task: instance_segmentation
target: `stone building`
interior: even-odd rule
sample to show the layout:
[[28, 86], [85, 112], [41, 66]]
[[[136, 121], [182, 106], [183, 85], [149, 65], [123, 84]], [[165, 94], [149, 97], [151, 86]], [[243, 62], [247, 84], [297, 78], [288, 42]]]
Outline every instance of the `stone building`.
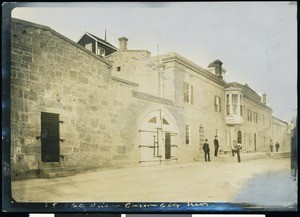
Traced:
[[[12, 19], [11, 34], [11, 158], [12, 178], [50, 177], [98, 168], [115, 168], [145, 165], [191, 162], [199, 157], [204, 139], [208, 139], [212, 149], [214, 136], [218, 134], [221, 154], [231, 150], [232, 141], [237, 140], [244, 145], [246, 152], [267, 152], [271, 138], [281, 143], [281, 151], [290, 152], [290, 136], [287, 132], [288, 124], [272, 116], [272, 108], [266, 103], [266, 95], [260, 96], [247, 85], [225, 82], [224, 77], [226, 73], [220, 60], [215, 60], [205, 69], [177, 54], [173, 53], [152, 57], [150, 51], [128, 49], [126, 37], [119, 38], [120, 44], [119, 49], [107, 51], [107, 44], [87, 32], [77, 44], [48, 27], [17, 19]], [[97, 52], [102, 47], [105, 54]], [[92, 38], [93, 42], [88, 41]]]

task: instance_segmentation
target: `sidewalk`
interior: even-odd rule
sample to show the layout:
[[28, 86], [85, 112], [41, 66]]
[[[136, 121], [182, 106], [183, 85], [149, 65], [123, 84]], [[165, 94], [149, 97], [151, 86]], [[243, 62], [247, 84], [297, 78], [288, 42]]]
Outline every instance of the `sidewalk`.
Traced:
[[159, 201], [176, 202], [195, 202], [199, 201], [212, 202], [233, 202], [234, 198], [238, 191], [242, 189], [244, 183], [259, 174], [264, 174], [280, 170], [290, 170], [290, 159], [261, 159], [238, 163], [237, 162], [227, 163], [215, 161], [213, 156], [211, 162], [199, 162], [169, 165], [108, 170], [95, 171], [78, 174], [73, 176], [51, 179], [36, 179], [12, 181], [13, 198], [19, 202], [135, 202], [155, 202]]

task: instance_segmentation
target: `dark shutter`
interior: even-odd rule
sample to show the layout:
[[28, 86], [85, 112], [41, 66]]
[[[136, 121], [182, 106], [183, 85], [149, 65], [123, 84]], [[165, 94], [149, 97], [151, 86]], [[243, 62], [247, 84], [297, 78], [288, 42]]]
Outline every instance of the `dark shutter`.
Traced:
[[59, 149], [59, 114], [50, 113], [42, 112], [41, 115], [41, 141], [42, 157], [42, 161], [45, 162], [59, 162], [59, 158], [60, 154]]
[[171, 157], [171, 134], [169, 133], [165, 133], [165, 159], [170, 159]]

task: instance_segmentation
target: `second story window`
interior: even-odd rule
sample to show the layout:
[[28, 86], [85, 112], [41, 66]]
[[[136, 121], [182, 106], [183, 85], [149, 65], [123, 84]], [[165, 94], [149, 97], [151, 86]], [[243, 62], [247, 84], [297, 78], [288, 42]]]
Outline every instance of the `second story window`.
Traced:
[[258, 123], [258, 117], [256, 112], [253, 113], [253, 118], [255, 123]]
[[238, 105], [238, 94], [232, 94], [232, 103], [233, 115], [238, 115], [238, 108], [239, 110]]
[[230, 95], [228, 94], [226, 94], [226, 115], [230, 115]]
[[240, 115], [243, 116], [243, 98], [241, 94], [240, 97]]
[[252, 121], [252, 112], [249, 108], [248, 111], [248, 121]]
[[93, 48], [92, 43], [87, 43], [89, 44], [85, 44], [85, 48], [89, 50], [90, 51], [92, 51], [92, 46]]
[[215, 112], [221, 112], [221, 98], [219, 96], [215, 96], [214, 100], [214, 104]]
[[193, 104], [193, 85], [187, 84], [188, 83], [184, 83], [183, 89], [184, 93], [183, 91], [184, 102], [189, 104]]
[[97, 55], [99, 55], [103, 57], [105, 56], [105, 49], [104, 49], [100, 47], [98, 47], [97, 50]]

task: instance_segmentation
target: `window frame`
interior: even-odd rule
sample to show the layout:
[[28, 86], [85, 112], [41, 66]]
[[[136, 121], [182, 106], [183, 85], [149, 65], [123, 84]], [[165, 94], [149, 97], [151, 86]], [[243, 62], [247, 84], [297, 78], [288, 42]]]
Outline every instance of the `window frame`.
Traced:
[[185, 125], [185, 145], [189, 146], [190, 144], [191, 146], [191, 129], [190, 125]]
[[193, 93], [194, 92], [193, 89], [193, 85], [190, 84], [186, 82], [184, 82], [183, 87], [183, 99], [184, 103], [190, 104], [192, 105], [194, 100], [192, 99], [194, 98]]
[[214, 99], [214, 104], [215, 110], [214, 108], [215, 112], [221, 113], [221, 97], [219, 96], [215, 96]]

